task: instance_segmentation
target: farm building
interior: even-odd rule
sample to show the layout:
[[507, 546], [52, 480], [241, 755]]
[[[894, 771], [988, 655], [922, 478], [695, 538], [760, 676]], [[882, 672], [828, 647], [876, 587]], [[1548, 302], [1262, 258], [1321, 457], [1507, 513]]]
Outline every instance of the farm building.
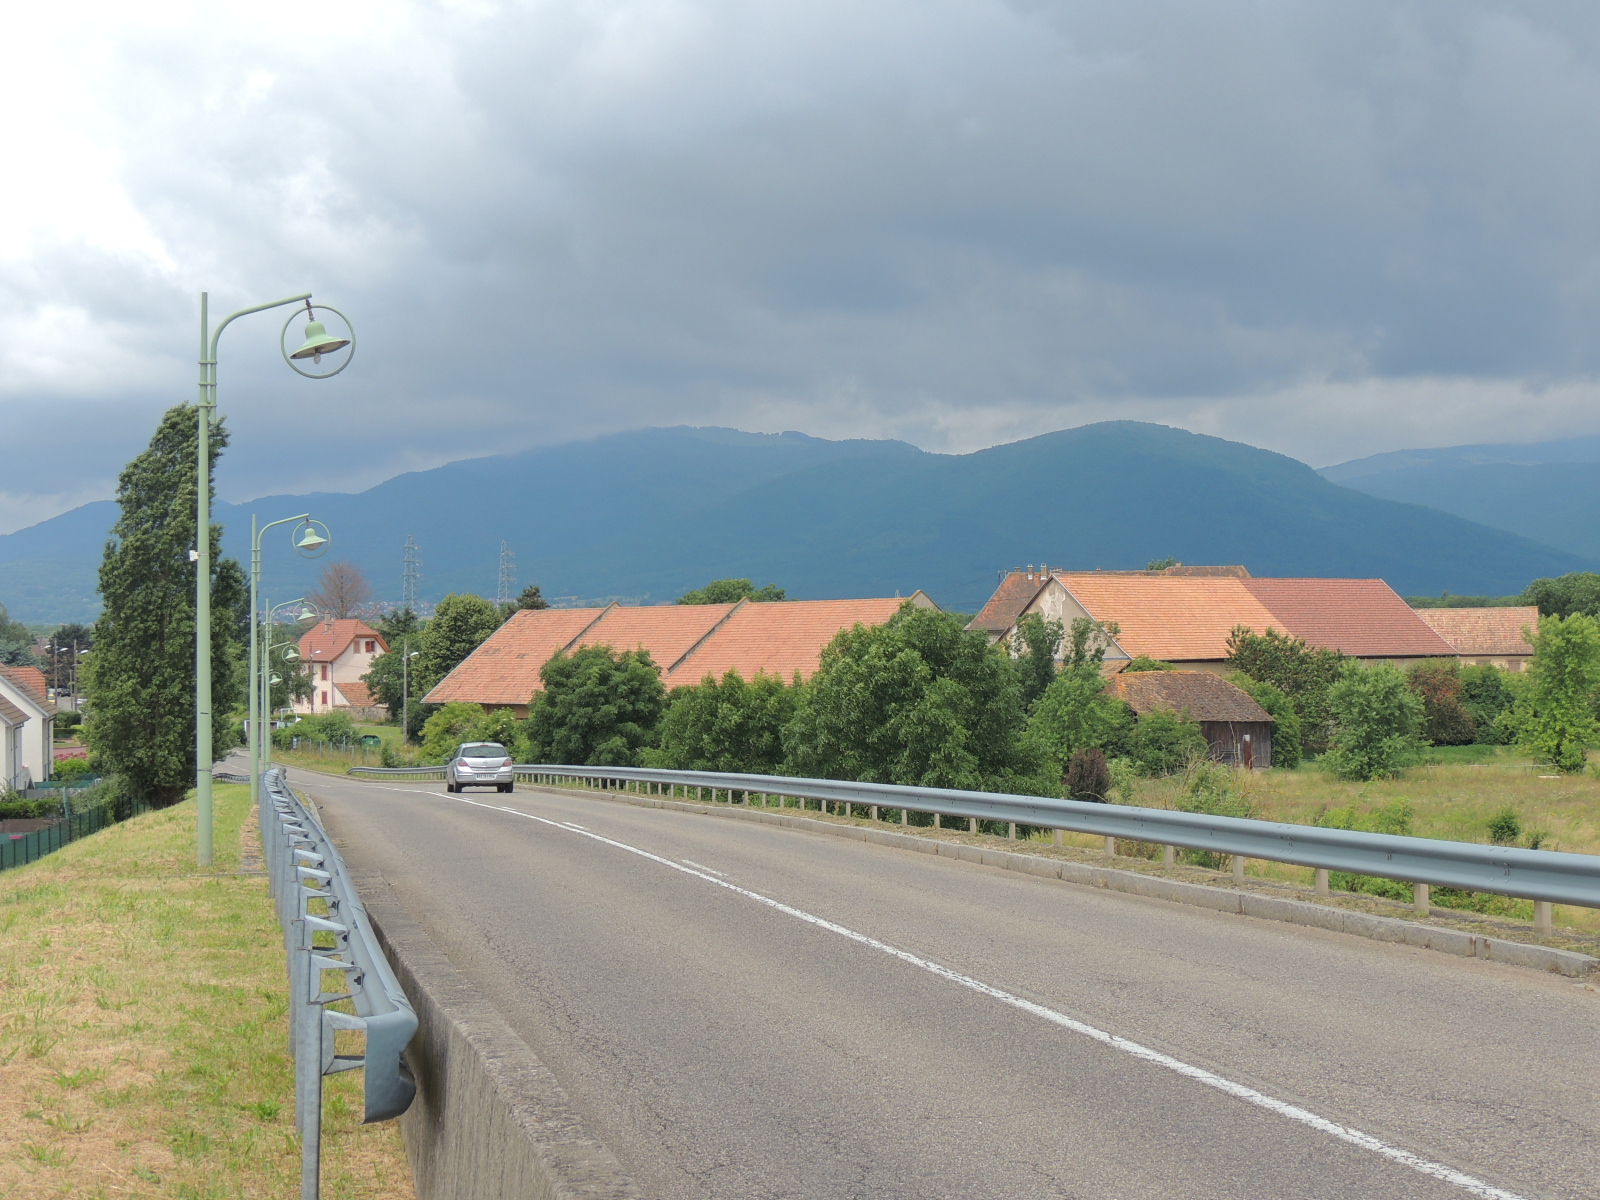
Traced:
[[1118, 673], [1107, 680], [1107, 693], [1126, 702], [1138, 716], [1157, 709], [1184, 714], [1198, 723], [1209, 745], [1212, 759], [1226, 764], [1251, 768], [1271, 767], [1273, 719], [1249, 694], [1217, 674], [1201, 671], [1138, 671]]
[[582, 646], [607, 645], [618, 651], [645, 649], [661, 670], [665, 687], [691, 686], [734, 670], [747, 680], [762, 672], [788, 681], [796, 675], [806, 679], [818, 668], [822, 651], [840, 631], [858, 624], [885, 624], [903, 604], [935, 607], [921, 591], [908, 598], [758, 602], [746, 600], [731, 604], [630, 607], [613, 604], [603, 608], [524, 610], [517, 612], [424, 697], [425, 703], [472, 702], [489, 709], [510, 708], [519, 717], [525, 716], [532, 696], [543, 688], [539, 670], [557, 653], [570, 653]]
[[1537, 606], [1454, 608], [1417, 609], [1417, 615], [1447, 642], [1464, 665], [1492, 665], [1511, 671], [1524, 671], [1532, 655], [1532, 646], [1523, 634], [1526, 629], [1530, 637], [1538, 629], [1539, 613]]

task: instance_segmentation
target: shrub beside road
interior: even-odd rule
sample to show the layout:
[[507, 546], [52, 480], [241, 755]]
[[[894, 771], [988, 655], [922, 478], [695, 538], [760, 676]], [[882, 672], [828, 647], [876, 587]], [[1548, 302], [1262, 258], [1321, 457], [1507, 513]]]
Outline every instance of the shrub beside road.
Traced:
[[[219, 786], [216, 792], [217, 867], [198, 875], [193, 866], [193, 800], [125, 822], [0, 877], [0, 1122], [12, 1132], [0, 1154], [0, 1195], [19, 1197], [71, 1195], [208, 1198], [297, 1195], [300, 1153], [293, 1128], [292, 1065], [287, 1054], [284, 952], [264, 879], [250, 856], [241, 874], [241, 835], [256, 845], [245, 787]], [[361, 1073], [352, 1071], [326, 1081], [323, 1194], [329, 1200], [410, 1197], [411, 1179], [395, 1123], [361, 1127]]]

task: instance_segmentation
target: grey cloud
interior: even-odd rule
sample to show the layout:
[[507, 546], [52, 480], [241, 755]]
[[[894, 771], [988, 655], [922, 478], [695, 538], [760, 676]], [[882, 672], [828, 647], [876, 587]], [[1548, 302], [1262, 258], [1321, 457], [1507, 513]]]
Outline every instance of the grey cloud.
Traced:
[[[359, 487], [407, 467], [637, 425], [699, 422], [893, 436], [950, 449], [1110, 415], [1169, 420], [1323, 461], [1424, 441], [1501, 438], [1509, 405], [1551, 405], [1540, 419], [1591, 430], [1595, 373], [1600, 16], [1582, 4], [1317, 4], [813, 3], [407, 6], [369, 38], [314, 54], [210, 30], [194, 42], [126, 40], [105, 85], [131, 198], [168, 250], [170, 269], [61, 247], [0, 288], [0, 318], [46, 301], [81, 305], [120, 354], [106, 360], [130, 382], [19, 384], [3, 401], [34, 437], [66, 408], [95, 423], [84, 471], [104, 479], [141, 443], [159, 407], [192, 394], [193, 290], [208, 285], [221, 308], [309, 286], [356, 318], [363, 345], [353, 370], [328, 385], [302, 384], [275, 362], [278, 320], [263, 316], [227, 335], [221, 397], [237, 437], [221, 478], [227, 494]], [[6, 491], [60, 492], [43, 477]]]

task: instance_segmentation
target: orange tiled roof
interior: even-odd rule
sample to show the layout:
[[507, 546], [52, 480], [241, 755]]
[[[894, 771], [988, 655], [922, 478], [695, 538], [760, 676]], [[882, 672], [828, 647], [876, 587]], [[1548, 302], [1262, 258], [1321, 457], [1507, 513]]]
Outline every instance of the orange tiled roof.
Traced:
[[551, 609], [517, 611], [424, 697], [425, 702], [439, 704], [461, 701], [492, 705], [524, 705], [542, 685], [537, 674], [544, 663], [575, 640], [607, 610], [599, 608]]
[[1258, 578], [1240, 581], [1273, 615], [1279, 628], [1315, 646], [1339, 650], [1349, 656], [1365, 658], [1454, 656], [1457, 652], [1381, 579]]
[[368, 685], [358, 682], [336, 682], [332, 685], [341, 694], [348, 705], [355, 707], [374, 707], [375, 701]]
[[303, 662], [331, 662], [342, 654], [356, 637], [376, 639], [382, 652], [387, 652], [388, 647], [382, 636], [363, 621], [356, 619], [341, 619], [330, 622], [320, 622], [305, 633], [299, 640], [299, 648]]
[[1271, 723], [1274, 719], [1247, 693], [1221, 676], [1205, 671], [1149, 671], [1145, 672], [1122, 672], [1107, 681], [1107, 693], [1126, 702], [1139, 715], [1155, 709], [1188, 712], [1191, 719], [1201, 722], [1230, 722]]
[[48, 683], [45, 674], [38, 667], [0, 665], [0, 674], [4, 675], [13, 683], [27, 693], [32, 700], [43, 708], [47, 714], [54, 714], [58, 711], [48, 695]]
[[709, 675], [718, 679], [733, 669], [748, 681], [761, 671], [789, 682], [796, 671], [805, 679], [817, 670], [822, 652], [838, 633], [858, 623], [871, 626], [886, 623], [905, 601], [897, 598], [766, 602], [748, 602], [738, 607], [713, 634], [683, 660], [668, 663], [667, 686], [693, 686]]
[[1458, 608], [1427, 608], [1415, 610], [1416, 615], [1453, 647], [1455, 653], [1466, 656], [1529, 656], [1533, 647], [1523, 638], [1523, 629], [1537, 630], [1539, 619], [1537, 606]]
[[644, 607], [611, 606], [574, 642], [573, 646], [606, 645], [619, 652], [644, 648], [664, 673], [715, 629], [737, 606], [732, 603], [704, 605], [667, 605]]
[[968, 625], [968, 629], [985, 631], [995, 636], [1011, 628], [1046, 584], [1048, 576], [1041, 572], [1011, 571], [1001, 582], [989, 600]]
[[1230, 577], [1141, 573], [1081, 572], [1056, 574], [1056, 578], [1091, 616], [1100, 621], [1114, 621], [1121, 627], [1116, 642], [1130, 656], [1143, 655], [1170, 662], [1225, 660], [1229, 633], [1238, 624], [1263, 632], [1268, 626], [1282, 630], [1285, 625], [1246, 589], [1247, 580]]
[[646, 649], [662, 671], [668, 687], [697, 684], [708, 674], [719, 678], [731, 669], [750, 679], [761, 670], [788, 680], [797, 670], [804, 678], [816, 670], [822, 651], [839, 631], [858, 623], [884, 624], [906, 600], [888, 598], [859, 600], [743, 602], [733, 605], [678, 605], [630, 608], [525, 610], [516, 614], [423, 698], [429, 703], [464, 701], [488, 705], [524, 705], [542, 688], [538, 671], [554, 654], [583, 645], [606, 644], [617, 650]]

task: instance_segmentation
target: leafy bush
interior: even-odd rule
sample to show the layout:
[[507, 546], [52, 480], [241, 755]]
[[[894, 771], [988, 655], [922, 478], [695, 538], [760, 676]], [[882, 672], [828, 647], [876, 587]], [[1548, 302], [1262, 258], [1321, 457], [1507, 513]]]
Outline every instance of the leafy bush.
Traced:
[[1107, 802], [1112, 788], [1112, 777], [1103, 751], [1097, 747], [1087, 747], [1073, 751], [1063, 780], [1068, 799], [1103, 803]]
[[61, 710], [55, 715], [54, 726], [59, 733], [73, 730], [81, 725], [83, 716], [82, 712], [71, 710]]
[[1461, 686], [1460, 704], [1474, 722], [1476, 743], [1491, 745], [1507, 743], [1512, 737], [1501, 720], [1502, 715], [1511, 710], [1515, 697], [1510, 673], [1489, 664], [1464, 667], [1460, 670]]
[[1139, 717], [1128, 741], [1129, 756], [1143, 774], [1153, 776], [1171, 775], [1185, 768], [1194, 758], [1206, 756], [1209, 746], [1197, 723], [1185, 713], [1181, 714], [1157, 708]]
[[1589, 749], [1600, 743], [1600, 726], [1595, 719], [1595, 703], [1600, 694], [1600, 622], [1580, 613], [1568, 617], [1546, 616], [1540, 622], [1527, 675], [1510, 715], [1501, 719], [1515, 730], [1517, 741], [1537, 758], [1568, 774], [1583, 770]]
[[531, 761], [581, 765], [640, 766], [643, 748], [651, 744], [666, 701], [660, 674], [647, 650], [617, 652], [607, 645], [582, 646], [571, 655], [559, 654], [547, 661], [539, 672], [545, 688], [533, 698], [527, 725]]
[[333, 711], [305, 717], [278, 732], [292, 738], [341, 747], [359, 745], [360, 733], [347, 712]]
[[1516, 810], [1508, 805], [1488, 821], [1488, 834], [1492, 844], [1507, 846], [1516, 844], [1522, 834], [1522, 826]]
[[1323, 761], [1341, 779], [1370, 780], [1393, 775], [1414, 761], [1419, 750], [1418, 736], [1422, 715], [1422, 702], [1408, 688], [1405, 676], [1397, 669], [1384, 663], [1368, 667], [1350, 664], [1327, 694], [1327, 709], [1332, 722], [1331, 745]]
[[456, 746], [463, 742], [485, 740], [492, 740], [479, 736], [487, 716], [480, 705], [468, 702], [460, 701], [442, 705], [423, 726], [420, 759], [424, 764], [444, 764]]
[[1411, 691], [1421, 699], [1423, 706], [1421, 736], [1432, 745], [1449, 746], [1472, 744], [1476, 739], [1476, 722], [1463, 703], [1464, 685], [1458, 660], [1428, 660], [1412, 666], [1407, 673], [1407, 681]]
[[[1207, 758], [1197, 756], [1189, 761], [1174, 806], [1179, 811], [1249, 819], [1253, 814], [1253, 807], [1246, 796], [1236, 785], [1236, 776], [1232, 770]], [[1181, 854], [1182, 861], [1216, 870], [1226, 869], [1230, 864], [1232, 856], [1194, 849], [1184, 849]]]
[[1096, 665], [1087, 663], [1062, 669], [1035, 705], [1028, 719], [1026, 736], [1059, 779], [1076, 751], [1092, 747], [1107, 751], [1112, 758], [1125, 753], [1135, 720], [1130, 707], [1106, 693], [1105, 681]]
[[61, 810], [61, 800], [57, 798], [26, 799], [14, 791], [0, 792], [0, 819], [30, 819], [57, 816]]
[[1300, 720], [1303, 751], [1307, 754], [1321, 753], [1329, 745], [1330, 723], [1327, 705], [1329, 690], [1340, 677], [1345, 664], [1343, 655], [1338, 651], [1310, 647], [1302, 640], [1282, 634], [1270, 628], [1260, 636], [1241, 626], [1232, 631], [1228, 640], [1229, 665], [1252, 679], [1272, 684], [1292, 699]]
[[1122, 669], [1122, 674], [1156, 671], [1173, 671], [1177, 669], [1173, 664], [1155, 659], [1145, 655], [1141, 654], [1131, 659]]
[[699, 685], [673, 689], [658, 728], [658, 747], [644, 751], [646, 764], [671, 769], [702, 770], [741, 773], [777, 774], [783, 760], [782, 731], [795, 712], [800, 687], [785, 685], [781, 679], [760, 672], [748, 683], [732, 669], [719, 681], [708, 676]]
[[1056, 657], [1067, 632], [1060, 621], [1046, 621], [1039, 613], [1027, 613], [1018, 621], [1012, 641], [1012, 648], [1022, 690], [1023, 707], [1030, 710], [1048, 688], [1057, 673]]
[[76, 780], [87, 777], [91, 774], [91, 769], [86, 758], [72, 757], [57, 761], [54, 765], [54, 773], [57, 778], [68, 781]]

